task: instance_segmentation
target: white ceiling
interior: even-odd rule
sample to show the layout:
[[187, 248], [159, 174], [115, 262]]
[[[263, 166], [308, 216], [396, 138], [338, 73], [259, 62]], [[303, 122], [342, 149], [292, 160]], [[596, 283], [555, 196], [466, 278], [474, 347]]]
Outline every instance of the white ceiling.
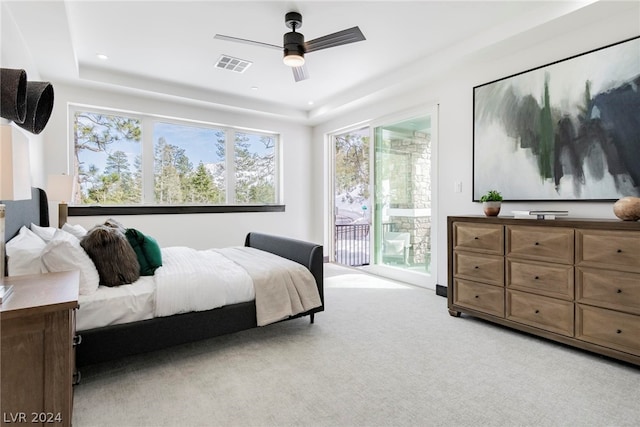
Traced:
[[[82, 0], [33, 2], [3, 0], [3, 4], [19, 28], [43, 79], [81, 85], [97, 85], [115, 90], [141, 90], [150, 93], [262, 112], [310, 123], [326, 118], [363, 96], [400, 89], [417, 81], [427, 65], [436, 61], [454, 61], [472, 52], [486, 48], [582, 9], [594, 1], [335, 1], [86, 1]], [[283, 34], [289, 30], [284, 23], [284, 14], [290, 11], [298, 11], [304, 16], [301, 31], [307, 40], [358, 25], [366, 37], [365, 41], [306, 54], [310, 79], [296, 83], [289, 68], [282, 63], [282, 53], [272, 49], [214, 39], [216, 33], [281, 45]], [[214, 68], [221, 53], [251, 61], [253, 65], [242, 74]], [[97, 59], [98, 52], [108, 55], [108, 61]]]

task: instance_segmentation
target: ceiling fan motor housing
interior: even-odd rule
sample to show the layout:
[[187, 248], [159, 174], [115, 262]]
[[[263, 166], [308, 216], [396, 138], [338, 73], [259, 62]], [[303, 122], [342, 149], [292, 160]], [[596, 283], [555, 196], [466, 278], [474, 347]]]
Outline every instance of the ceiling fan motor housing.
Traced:
[[303, 57], [305, 52], [304, 45], [304, 35], [300, 33], [294, 32], [293, 31], [285, 34], [283, 39], [284, 53], [285, 57], [290, 54], [297, 54]]

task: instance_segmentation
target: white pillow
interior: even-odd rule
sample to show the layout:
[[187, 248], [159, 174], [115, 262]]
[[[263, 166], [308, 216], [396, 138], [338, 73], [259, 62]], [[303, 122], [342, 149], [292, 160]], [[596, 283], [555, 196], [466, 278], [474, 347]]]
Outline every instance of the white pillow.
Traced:
[[65, 223], [62, 228], [62, 230], [67, 232], [75, 236], [76, 238], [81, 239], [87, 234], [87, 231], [83, 226], [79, 225], [72, 225], [68, 223]]
[[54, 227], [42, 227], [35, 224], [31, 223], [30, 227], [31, 231], [32, 231], [43, 240], [46, 242], [48, 242], [52, 239], [54, 234], [57, 229]]
[[41, 262], [41, 255], [46, 243], [37, 235], [25, 226], [22, 226], [18, 234], [8, 242], [6, 244], [7, 265], [8, 275], [12, 276], [30, 274], [39, 274], [46, 271]]
[[99, 285], [99, 277], [98, 272], [93, 262], [84, 250], [80, 245], [80, 241], [74, 235], [62, 230], [57, 230], [49, 243], [47, 243], [42, 253], [42, 262], [47, 271], [54, 272], [76, 270], [80, 270], [80, 287], [79, 292], [82, 296], [91, 294], [97, 290]]

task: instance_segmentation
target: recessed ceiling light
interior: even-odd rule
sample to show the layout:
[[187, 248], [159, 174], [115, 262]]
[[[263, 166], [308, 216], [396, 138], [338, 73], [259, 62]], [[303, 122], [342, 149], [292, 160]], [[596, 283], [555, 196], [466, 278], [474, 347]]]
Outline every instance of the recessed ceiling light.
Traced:
[[257, 86], [253, 86], [252, 85], [251, 90], [256, 91], [259, 89]]
[[108, 56], [105, 54], [100, 53], [96, 54], [97, 58], [104, 61], [107, 60], [108, 60]]
[[314, 105], [314, 101], [308, 101], [308, 105], [311, 105], [309, 106]]

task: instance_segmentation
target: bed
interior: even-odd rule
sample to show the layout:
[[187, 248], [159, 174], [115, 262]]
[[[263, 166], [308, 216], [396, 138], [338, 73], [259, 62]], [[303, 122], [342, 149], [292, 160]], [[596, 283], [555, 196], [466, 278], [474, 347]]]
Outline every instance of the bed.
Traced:
[[[111, 360], [257, 327], [259, 323], [256, 313], [256, 300], [247, 300], [215, 308], [156, 317], [145, 313], [142, 318], [122, 316], [119, 323], [101, 326], [92, 319], [81, 316], [83, 309], [102, 306], [106, 291], [122, 301], [114, 303], [116, 307], [126, 307], [122, 312], [131, 312], [133, 307], [154, 305], [154, 280], [161, 274], [157, 273], [152, 276], [144, 276], [132, 286], [126, 285], [117, 288], [101, 289], [88, 296], [80, 298], [80, 307], [77, 317], [83, 319], [77, 323], [77, 332], [80, 337], [76, 350], [76, 363], [79, 367]], [[252, 232], [245, 237], [244, 246], [235, 249], [247, 251], [257, 251], [267, 257], [273, 257], [284, 263], [293, 261], [298, 268], [301, 264], [313, 280], [319, 297], [319, 305], [277, 321], [283, 321], [308, 315], [314, 323], [314, 314], [324, 310], [323, 278], [323, 251], [320, 245], [284, 237]], [[31, 200], [3, 202], [6, 206], [5, 241], [9, 241], [18, 234], [22, 227], [34, 224], [40, 227], [49, 227], [49, 218], [47, 196], [42, 189], [33, 188]], [[171, 257], [175, 248], [162, 248], [163, 257]], [[117, 311], [115, 308], [102, 311]]]

